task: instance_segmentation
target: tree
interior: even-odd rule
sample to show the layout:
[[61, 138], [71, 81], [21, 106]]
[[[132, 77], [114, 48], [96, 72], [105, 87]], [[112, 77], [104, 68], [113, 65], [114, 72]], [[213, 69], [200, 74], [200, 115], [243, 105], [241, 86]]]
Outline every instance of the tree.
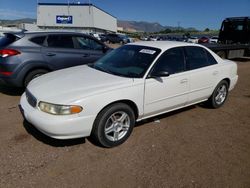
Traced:
[[160, 31], [160, 33], [167, 34], [167, 33], [171, 33], [173, 31], [170, 29], [167, 29]]
[[207, 28], [203, 31], [208, 32], [211, 30], [208, 28]]

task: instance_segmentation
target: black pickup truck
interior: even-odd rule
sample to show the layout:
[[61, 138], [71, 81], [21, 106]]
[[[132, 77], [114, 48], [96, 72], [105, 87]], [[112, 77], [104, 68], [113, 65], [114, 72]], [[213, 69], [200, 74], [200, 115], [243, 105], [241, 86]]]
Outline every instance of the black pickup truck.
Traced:
[[228, 59], [235, 58], [246, 57], [250, 57], [250, 17], [234, 17], [230, 18], [226, 18], [222, 23], [219, 35], [218, 43], [213, 44], [215, 43], [202, 44], [209, 48], [223, 58], [230, 58]]

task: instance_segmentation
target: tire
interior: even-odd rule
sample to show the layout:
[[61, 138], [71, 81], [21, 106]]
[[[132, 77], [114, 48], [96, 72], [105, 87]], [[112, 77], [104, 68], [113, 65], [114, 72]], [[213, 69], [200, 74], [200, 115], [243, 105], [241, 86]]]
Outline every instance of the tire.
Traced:
[[98, 115], [94, 123], [93, 129], [92, 130], [91, 137], [95, 143], [96, 143], [102, 146], [109, 148], [117, 146], [125, 142], [128, 138], [132, 132], [135, 122], [135, 115], [132, 109], [127, 104], [121, 103], [117, 103], [109, 106], [102, 110]]
[[228, 94], [228, 88], [229, 86], [227, 81], [223, 80], [216, 86], [216, 87], [211, 96], [208, 100], [207, 103], [208, 106], [215, 109], [221, 107], [225, 102], [227, 98]]
[[48, 73], [48, 71], [44, 69], [37, 69], [35, 70], [34, 70], [28, 73], [25, 78], [24, 81], [24, 87], [26, 88], [31, 80], [33, 80], [33, 79], [38, 77], [44, 74]]

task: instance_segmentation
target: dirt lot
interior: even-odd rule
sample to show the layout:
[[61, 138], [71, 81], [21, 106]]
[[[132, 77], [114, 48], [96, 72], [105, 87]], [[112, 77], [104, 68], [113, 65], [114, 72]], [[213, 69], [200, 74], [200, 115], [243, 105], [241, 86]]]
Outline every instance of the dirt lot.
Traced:
[[239, 81], [237, 86], [230, 94], [227, 102], [222, 108], [215, 110], [204, 108], [198, 105], [152, 119], [137, 125], [128, 141], [124, 144], [114, 149], [106, 149], [95, 146], [87, 140], [82, 139], [66, 141], [57, 141], [49, 138], [32, 129], [28, 123], [24, 122], [17, 106], [22, 91], [0, 87], [0, 144], [0, 187], [93, 187], [97, 188], [114, 187], [193, 187], [250, 187], [250, 61], [240, 61], [239, 66]]

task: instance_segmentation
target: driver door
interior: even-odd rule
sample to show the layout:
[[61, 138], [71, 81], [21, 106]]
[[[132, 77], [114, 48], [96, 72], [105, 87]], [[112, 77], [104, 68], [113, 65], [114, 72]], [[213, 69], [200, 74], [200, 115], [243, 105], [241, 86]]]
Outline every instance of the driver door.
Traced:
[[[157, 61], [150, 72], [148, 77], [145, 82], [145, 89], [144, 110], [144, 116], [150, 116], [184, 106], [187, 102], [188, 97], [189, 81], [188, 73], [185, 70], [184, 52], [183, 48], [179, 47], [177, 48], [173, 48], [168, 50], [164, 53], [161, 56]], [[162, 72], [168, 72], [169, 75], [161, 76], [157, 76]]]

